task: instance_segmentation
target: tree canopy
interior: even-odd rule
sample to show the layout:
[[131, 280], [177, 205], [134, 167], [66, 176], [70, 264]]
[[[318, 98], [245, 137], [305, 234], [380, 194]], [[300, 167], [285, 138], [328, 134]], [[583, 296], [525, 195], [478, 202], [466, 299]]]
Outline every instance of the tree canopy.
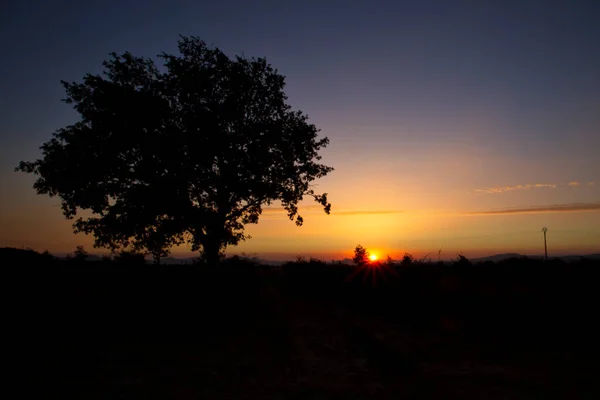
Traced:
[[[313, 197], [329, 214], [331, 206], [326, 193], [316, 194], [312, 182], [330, 173], [334, 169], [320, 163], [319, 150], [329, 145], [328, 137], [319, 138], [319, 131], [302, 112], [292, 109], [284, 92], [285, 78], [263, 58], [230, 57], [218, 48], [209, 47], [199, 38], [181, 36], [178, 42], [179, 55], [163, 53], [157, 57], [163, 64], [160, 70], [152, 59], [137, 57], [128, 52], [121, 55], [114, 53], [104, 62], [102, 75], [86, 74], [81, 82], [62, 82], [67, 95], [65, 101], [79, 113], [80, 120], [56, 131], [50, 140], [41, 146], [42, 158], [31, 162], [21, 162], [16, 170], [37, 175], [33, 188], [40, 194], [59, 197], [65, 217], [74, 220], [74, 231], [94, 235], [97, 247], [145, 249], [157, 258], [166, 254], [172, 245], [189, 242], [194, 250], [201, 250], [207, 262], [216, 262], [225, 248], [247, 238], [244, 232], [245, 224], [258, 223], [263, 207], [280, 200], [290, 219], [300, 226], [304, 221], [298, 213], [298, 204], [306, 197]], [[81, 217], [81, 210], [87, 210], [89, 217]]]

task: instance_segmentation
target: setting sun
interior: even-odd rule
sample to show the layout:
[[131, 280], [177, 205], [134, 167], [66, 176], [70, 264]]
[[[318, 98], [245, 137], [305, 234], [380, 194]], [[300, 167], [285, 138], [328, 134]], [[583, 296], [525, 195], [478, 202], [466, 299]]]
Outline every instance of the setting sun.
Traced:
[[375, 261], [377, 260], [377, 256], [374, 254], [373, 254], [369, 256], [369, 258], [371, 261]]

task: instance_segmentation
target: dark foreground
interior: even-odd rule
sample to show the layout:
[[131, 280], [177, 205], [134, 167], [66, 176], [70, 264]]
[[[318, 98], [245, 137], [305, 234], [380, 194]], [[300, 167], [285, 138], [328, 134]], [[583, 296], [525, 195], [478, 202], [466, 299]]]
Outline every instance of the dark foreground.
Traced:
[[23, 389], [86, 399], [223, 399], [437, 398], [464, 399], [600, 398], [598, 383], [598, 280], [597, 265], [521, 265], [517, 263], [501, 266], [449, 266], [378, 268], [376, 275], [350, 277], [348, 267], [301, 264], [277, 270], [242, 265], [215, 270], [204, 267], [118, 268], [111, 266], [80, 267], [57, 265], [45, 268], [26, 268], [5, 278], [10, 281], [11, 305], [9, 331], [15, 333], [14, 341], [25, 383]]

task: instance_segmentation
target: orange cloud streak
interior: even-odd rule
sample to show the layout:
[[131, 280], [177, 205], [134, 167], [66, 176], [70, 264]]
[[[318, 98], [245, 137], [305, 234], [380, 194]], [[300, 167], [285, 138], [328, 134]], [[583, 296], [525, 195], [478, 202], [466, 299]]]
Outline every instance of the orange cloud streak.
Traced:
[[[332, 210], [331, 213], [332, 216], [339, 216], [362, 215], [387, 215], [400, 214], [406, 212], [402, 210], [339, 210], [341, 211]], [[278, 214], [286, 214], [287, 212], [284, 208], [280, 207], [272, 207], [263, 209], [263, 214], [277, 215]], [[305, 207], [299, 208], [299, 213], [318, 211], [322, 212], [324, 207], [318, 206], [309, 206]]]
[[463, 215], [496, 215], [517, 214], [540, 213], [572, 212], [587, 211], [600, 211], [600, 202], [596, 203], [579, 203], [561, 204], [546, 206], [536, 206], [524, 208], [499, 210], [481, 211], [464, 213]]
[[534, 188], [555, 188], [558, 186], [555, 184], [539, 183], [537, 184], [530, 184], [511, 186], [498, 187], [482, 189], [475, 189], [475, 192], [488, 193], [502, 193], [517, 190], [526, 190]]

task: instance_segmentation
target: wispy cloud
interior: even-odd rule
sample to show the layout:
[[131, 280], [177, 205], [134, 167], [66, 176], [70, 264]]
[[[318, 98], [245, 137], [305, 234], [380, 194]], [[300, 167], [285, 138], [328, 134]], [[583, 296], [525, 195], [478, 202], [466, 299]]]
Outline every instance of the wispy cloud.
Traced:
[[475, 192], [486, 193], [501, 193], [513, 191], [518, 190], [528, 190], [534, 188], [556, 188], [557, 186], [556, 184], [546, 183], [538, 183], [536, 184], [528, 184], [512, 186], [497, 187], [482, 189], [475, 189]]
[[568, 186], [571, 187], [576, 187], [580, 185], [579, 182], [573, 181], [572, 181], [568, 183]]
[[572, 212], [589, 211], [600, 211], [600, 202], [594, 203], [576, 203], [560, 204], [544, 206], [535, 206], [520, 208], [496, 210], [469, 212], [462, 214], [465, 215], [496, 215], [519, 214], [544, 213]]
[[340, 216], [345, 215], [388, 215], [399, 214], [404, 213], [404, 211], [398, 210], [345, 210], [347, 211], [341, 210], [343, 211], [332, 211], [331, 214]]
[[[284, 209], [286, 208], [280, 207], [267, 207], [262, 209], [262, 214], [287, 214], [287, 210]], [[310, 211], [321, 210], [324, 208], [321, 206], [307, 206], [309, 207], [305, 207], [299, 208], [299, 212]]]
[[[370, 215], [390, 215], [404, 213], [404, 211], [400, 210], [338, 210], [334, 209], [330, 212], [332, 216], [347, 216]], [[280, 207], [269, 207], [263, 209], [263, 215], [274, 216], [287, 214], [287, 212], [284, 208]], [[311, 213], [314, 212], [323, 212], [323, 206], [309, 206], [305, 207], [299, 208], [299, 213], [303, 214], [307, 212]]]

